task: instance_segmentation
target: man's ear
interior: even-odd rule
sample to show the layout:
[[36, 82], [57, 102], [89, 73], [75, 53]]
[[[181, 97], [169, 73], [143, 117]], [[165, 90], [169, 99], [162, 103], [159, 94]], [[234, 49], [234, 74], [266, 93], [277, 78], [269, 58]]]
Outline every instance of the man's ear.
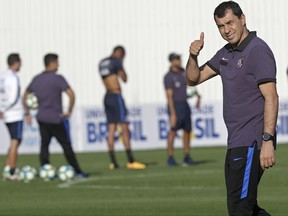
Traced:
[[246, 17], [243, 13], [240, 18], [241, 22], [243, 26], [246, 26]]

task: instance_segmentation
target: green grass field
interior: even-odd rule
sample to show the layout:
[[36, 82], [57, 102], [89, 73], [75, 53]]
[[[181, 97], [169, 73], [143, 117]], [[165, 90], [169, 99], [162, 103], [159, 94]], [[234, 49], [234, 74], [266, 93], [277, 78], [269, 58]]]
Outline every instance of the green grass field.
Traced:
[[[15, 216], [44, 216], [48, 215], [59, 216], [136, 216], [223, 216], [227, 216], [223, 166], [226, 149], [222, 147], [216, 148], [193, 148], [193, 156], [200, 164], [194, 167], [182, 167], [170, 168], [166, 166], [166, 155], [165, 150], [159, 150], [135, 152], [136, 159], [148, 163], [149, 169], [142, 171], [131, 171], [124, 168], [114, 171], [108, 170], [108, 157], [106, 153], [100, 153], [78, 154], [78, 158], [84, 170], [90, 173], [91, 177], [86, 180], [63, 183], [57, 180], [46, 182], [39, 179], [31, 183], [0, 181], [0, 216]], [[280, 145], [276, 153], [277, 161], [277, 166], [265, 172], [259, 190], [259, 203], [274, 216], [288, 215], [288, 145]], [[19, 155], [19, 167], [27, 164], [38, 167], [38, 155]], [[51, 158], [52, 164], [58, 167], [66, 163], [62, 154], [53, 154]], [[126, 161], [124, 152], [118, 152], [117, 156], [120, 163], [124, 166]], [[181, 150], [176, 150], [176, 157], [178, 161], [182, 160]], [[2, 165], [5, 158], [1, 155], [0, 160]]]

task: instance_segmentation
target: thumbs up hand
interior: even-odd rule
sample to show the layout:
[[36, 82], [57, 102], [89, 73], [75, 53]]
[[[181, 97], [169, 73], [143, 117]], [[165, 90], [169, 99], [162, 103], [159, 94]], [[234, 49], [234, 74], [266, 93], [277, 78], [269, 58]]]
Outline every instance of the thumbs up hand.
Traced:
[[190, 49], [189, 50], [191, 55], [194, 56], [198, 56], [204, 45], [204, 32], [201, 32], [200, 37], [200, 39], [198, 40], [193, 41], [190, 46]]

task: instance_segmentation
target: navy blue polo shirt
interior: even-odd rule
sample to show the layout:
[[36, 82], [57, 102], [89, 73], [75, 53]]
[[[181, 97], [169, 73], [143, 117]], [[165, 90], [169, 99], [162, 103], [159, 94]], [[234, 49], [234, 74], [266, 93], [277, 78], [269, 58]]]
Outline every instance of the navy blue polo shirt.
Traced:
[[187, 98], [186, 87], [186, 82], [185, 73], [184, 69], [180, 69], [179, 71], [175, 72], [171, 71], [171, 70], [165, 75], [164, 79], [164, 83], [165, 89], [172, 89], [173, 91], [173, 101], [176, 102], [186, 102]]
[[37, 119], [38, 121], [46, 123], [57, 124], [61, 123], [63, 120], [62, 112], [63, 114], [62, 101], [62, 92], [71, 87], [69, 85], [63, 76], [59, 75], [54, 72], [43, 72], [35, 77], [30, 84], [27, 89], [28, 92], [34, 92], [37, 97], [39, 106], [38, 108]]
[[223, 113], [224, 119], [228, 132], [228, 148], [233, 148], [237, 147], [250, 146], [255, 141], [257, 141], [259, 150], [262, 144], [262, 136], [264, 124], [264, 99], [259, 89], [259, 85], [268, 82], [276, 82], [276, 65], [274, 56], [271, 50], [265, 42], [256, 36], [256, 32], [250, 32], [249, 34], [238, 47], [234, 48], [229, 44], [228, 44], [218, 51], [213, 58], [206, 63], [208, 66], [221, 76], [223, 87]]
[[100, 61], [99, 66], [99, 71], [102, 78], [103, 79], [111, 75], [116, 74], [121, 71], [123, 71], [123, 68], [122, 61], [119, 59], [111, 56], [111, 57], [106, 58]]

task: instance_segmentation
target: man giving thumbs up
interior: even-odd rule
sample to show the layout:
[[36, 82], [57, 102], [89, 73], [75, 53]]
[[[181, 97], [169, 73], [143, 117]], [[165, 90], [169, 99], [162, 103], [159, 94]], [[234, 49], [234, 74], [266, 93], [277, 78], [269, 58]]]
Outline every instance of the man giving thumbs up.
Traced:
[[199, 39], [192, 42], [189, 50], [190, 54], [186, 69], [186, 80], [188, 85], [194, 86], [220, 74], [223, 85], [223, 113], [226, 126], [228, 130], [228, 147], [225, 164], [225, 174], [227, 194], [227, 202], [229, 215], [246, 216], [267, 216], [271, 215], [257, 205], [257, 192], [258, 184], [265, 169], [272, 167], [275, 163], [274, 152], [274, 148], [276, 144], [276, 136], [275, 132], [278, 109], [278, 97], [276, 89], [276, 64], [272, 51], [265, 42], [256, 36], [256, 32], [250, 32], [246, 26], [246, 18], [238, 4], [232, 1], [220, 3], [214, 11], [214, 19], [222, 38], [229, 42], [215, 54], [213, 58], [199, 68], [197, 58], [204, 45], [204, 33], [202, 32]]

